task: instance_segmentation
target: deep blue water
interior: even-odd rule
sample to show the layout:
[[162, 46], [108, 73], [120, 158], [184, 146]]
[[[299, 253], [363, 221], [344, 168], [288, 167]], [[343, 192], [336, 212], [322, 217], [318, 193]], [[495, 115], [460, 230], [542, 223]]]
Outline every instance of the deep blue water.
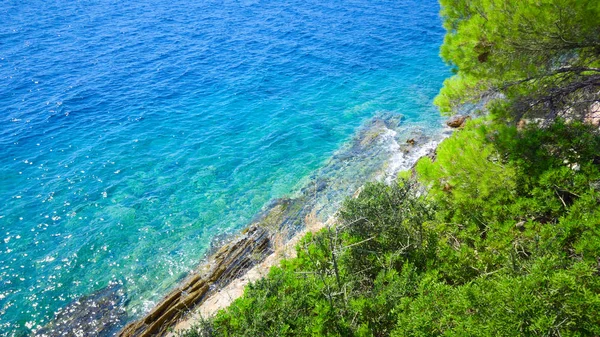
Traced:
[[75, 1], [3, 1], [0, 10], [0, 337], [46, 324], [57, 310], [76, 298], [106, 286], [110, 282], [122, 282], [131, 300], [127, 309], [134, 316], [151, 307], [184, 273], [194, 268], [216, 234], [239, 231], [268, 201], [294, 192], [309, 174], [320, 167], [368, 118], [381, 111], [403, 114], [408, 122], [438, 128], [439, 116], [431, 102], [448, 73], [437, 52], [443, 36], [436, 0], [379, 1], [363, 0], [326, 2], [310, 0], [266, 1]]

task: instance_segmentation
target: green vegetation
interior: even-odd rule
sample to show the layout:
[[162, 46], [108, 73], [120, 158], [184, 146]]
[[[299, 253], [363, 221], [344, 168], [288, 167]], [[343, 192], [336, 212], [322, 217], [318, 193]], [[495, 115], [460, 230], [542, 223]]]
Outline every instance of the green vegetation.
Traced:
[[[203, 326], [213, 332], [205, 336], [306, 336], [505, 335], [600, 335], [600, 152], [600, 136], [585, 125], [557, 122], [547, 129], [532, 128], [522, 131], [477, 120], [439, 146], [436, 160], [423, 158], [417, 166], [418, 180], [402, 180], [393, 186], [368, 184], [358, 198], [348, 200], [341, 213], [339, 226], [306, 237], [298, 247], [298, 256], [273, 269], [268, 277], [248, 287], [244, 296]], [[189, 334], [202, 336], [200, 328]]]
[[[491, 116], [474, 120], [439, 145], [435, 158], [421, 158], [412, 174], [407, 174], [394, 185], [368, 184], [357, 198], [347, 200], [339, 215], [338, 225], [305, 237], [297, 248], [298, 256], [272, 269], [268, 277], [248, 286], [243, 297], [213, 318], [186, 332], [184, 336], [592, 336], [600, 336], [600, 134], [598, 128], [578, 121], [574, 117], [588, 113], [590, 105], [599, 102], [600, 70], [600, 3], [592, 1], [558, 0], [550, 1], [442, 0], [444, 21], [448, 32], [441, 54], [458, 69], [455, 76], [447, 81], [436, 102], [447, 112], [490, 93], [500, 93], [491, 106]], [[516, 128], [515, 123], [525, 114], [540, 113], [549, 123]]]
[[600, 84], [600, 2], [590, 0], [441, 0], [444, 25], [448, 32], [441, 50], [442, 57], [453, 66], [456, 75], [448, 79], [436, 101], [443, 113], [450, 113], [465, 103], [473, 103], [490, 94], [507, 98], [495, 112], [509, 120], [515, 121], [524, 116], [542, 117], [551, 119], [572, 108], [579, 110], [588, 108], [591, 101], [598, 98], [598, 88]]

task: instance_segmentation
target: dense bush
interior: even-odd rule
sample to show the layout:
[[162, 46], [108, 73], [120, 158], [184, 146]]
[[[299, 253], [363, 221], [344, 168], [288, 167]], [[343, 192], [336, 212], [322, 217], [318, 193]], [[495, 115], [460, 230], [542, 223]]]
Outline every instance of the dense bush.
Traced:
[[583, 125], [558, 122], [546, 129], [533, 128], [521, 131], [488, 121], [476, 120], [441, 144], [435, 160], [424, 158], [417, 165], [416, 179], [400, 181], [392, 186], [369, 183], [357, 199], [348, 199], [341, 212], [338, 226], [305, 237], [297, 247], [298, 256], [272, 269], [268, 277], [249, 286], [242, 297], [214, 318], [201, 336], [316, 336], [499, 335], [600, 335], [600, 204], [600, 134]]

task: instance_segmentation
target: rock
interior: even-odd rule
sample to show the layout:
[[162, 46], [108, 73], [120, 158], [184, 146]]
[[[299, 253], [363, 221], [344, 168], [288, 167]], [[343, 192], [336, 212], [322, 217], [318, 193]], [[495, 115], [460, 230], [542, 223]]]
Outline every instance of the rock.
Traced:
[[521, 230], [521, 231], [525, 229], [525, 225], [526, 221], [522, 221], [518, 222], [515, 226], [517, 229]]
[[56, 315], [54, 320], [40, 330], [36, 331], [35, 336], [44, 337], [64, 336], [68, 337], [91, 336], [112, 336], [124, 325], [127, 315], [124, 307], [126, 300], [122, 286], [117, 284], [114, 284], [88, 295], [80, 298], [72, 302], [62, 309]]
[[452, 128], [460, 128], [464, 126], [466, 122], [467, 121], [471, 119], [471, 117], [469, 116], [460, 115], [457, 115], [453, 116], [446, 122], [447, 126], [451, 127]]
[[521, 118], [517, 124], [517, 129], [520, 131], [525, 129], [530, 125], [540, 127], [547, 123], [547, 119], [541, 118]]
[[597, 127], [600, 127], [600, 102], [595, 102], [595, 103], [591, 105], [589, 110], [587, 114], [584, 117], [584, 122]]
[[328, 185], [327, 181], [326, 181], [322, 179], [318, 179], [316, 183], [316, 192], [322, 192], [326, 189]]
[[568, 166], [574, 171], [580, 171], [581, 167], [580, 164], [576, 163], [574, 163]]
[[443, 191], [445, 192], [449, 192], [451, 191], [453, 187], [449, 183], [445, 183], [443, 187], [442, 188]]
[[392, 113], [382, 113], [371, 119], [359, 132], [357, 137], [353, 141], [353, 147], [352, 152], [356, 152], [361, 153], [373, 147], [373, 145], [392, 130], [396, 129], [400, 124], [403, 117], [400, 115]]
[[[193, 307], [199, 303], [216, 289], [225, 285], [242, 275], [259, 261], [263, 260], [270, 252], [270, 232], [258, 225], [252, 225], [244, 234], [237, 239], [227, 244], [211, 257], [206, 269], [192, 274], [179, 286], [170, 293], [150, 312], [144, 317], [129, 324], [119, 332], [119, 336], [123, 337], [140, 336], [161, 336]], [[87, 334], [90, 336], [95, 336], [95, 334]]]

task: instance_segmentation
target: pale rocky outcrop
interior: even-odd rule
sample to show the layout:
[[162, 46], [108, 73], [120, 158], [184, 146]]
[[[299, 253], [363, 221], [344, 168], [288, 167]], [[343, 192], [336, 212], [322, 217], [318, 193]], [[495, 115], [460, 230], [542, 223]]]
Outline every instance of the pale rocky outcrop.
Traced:
[[584, 122], [597, 127], [600, 127], [600, 102], [594, 102], [590, 107], [588, 112], [584, 117]]

